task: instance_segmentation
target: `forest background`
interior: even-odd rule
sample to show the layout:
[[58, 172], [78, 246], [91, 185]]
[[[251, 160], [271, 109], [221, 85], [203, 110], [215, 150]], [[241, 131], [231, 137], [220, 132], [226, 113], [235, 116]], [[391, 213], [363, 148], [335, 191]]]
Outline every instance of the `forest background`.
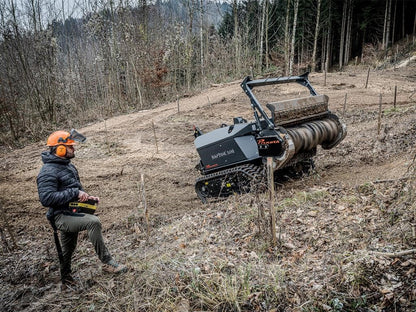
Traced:
[[411, 0], [315, 0], [250, 0], [223, 2], [203, 0], [77, 1], [69, 10], [68, 3], [51, 0], [0, 0], [0, 145], [11, 147], [42, 138], [53, 129], [76, 127], [116, 115], [154, 107], [162, 103], [186, 96], [211, 84], [240, 79], [245, 76], [289, 75], [311, 71], [337, 71], [350, 62], [379, 66], [367, 61], [378, 54], [394, 62], [395, 58], [405, 55], [414, 43], [416, 22], [416, 2]]

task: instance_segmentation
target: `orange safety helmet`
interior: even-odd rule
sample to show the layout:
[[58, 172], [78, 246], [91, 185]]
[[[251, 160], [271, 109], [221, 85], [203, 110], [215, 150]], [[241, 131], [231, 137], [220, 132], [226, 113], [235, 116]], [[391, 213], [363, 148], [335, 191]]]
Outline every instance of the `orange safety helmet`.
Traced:
[[74, 145], [77, 143], [69, 137], [71, 137], [71, 136], [69, 132], [63, 131], [55, 131], [49, 136], [47, 142], [47, 146], [51, 147], [61, 145]]
[[53, 132], [48, 138], [47, 142], [47, 146], [52, 147], [56, 147], [55, 150], [56, 155], [60, 157], [65, 157], [66, 155], [67, 149], [66, 151], [66, 146], [70, 146], [74, 145], [78, 142], [84, 142], [86, 139], [86, 137], [79, 133], [74, 129], [72, 129], [71, 132], [63, 131], [62, 130]]

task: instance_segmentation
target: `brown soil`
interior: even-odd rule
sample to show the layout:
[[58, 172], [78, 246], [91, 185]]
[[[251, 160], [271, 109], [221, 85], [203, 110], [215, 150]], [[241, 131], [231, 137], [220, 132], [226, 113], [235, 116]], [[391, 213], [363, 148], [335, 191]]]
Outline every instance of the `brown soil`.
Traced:
[[[232, 262], [234, 267], [247, 256], [249, 261], [257, 261], [254, 252], [260, 252], [250, 244], [241, 245], [240, 241], [253, 235], [256, 229], [249, 225], [245, 228], [234, 218], [241, 215], [238, 205], [249, 206], [250, 200], [245, 201], [246, 195], [233, 197], [223, 202], [203, 205], [194, 192], [194, 181], [199, 176], [195, 168], [199, 158], [193, 145], [193, 124], [205, 131], [212, 130], [238, 116], [251, 120], [252, 116], [248, 99], [237, 82], [212, 87], [199, 94], [179, 99], [179, 113], [178, 102], [168, 103], [157, 108], [116, 117], [95, 123], [78, 130], [88, 137], [87, 143], [78, 146], [73, 163], [77, 166], [84, 187], [89, 193], [100, 197], [99, 214], [109, 248], [118, 259], [129, 264], [131, 271], [124, 277], [109, 278], [101, 275], [95, 255], [85, 235], [81, 237], [77, 254], [74, 260], [75, 269], [84, 286], [90, 290], [89, 294], [66, 294], [63, 298], [58, 289], [58, 268], [51, 230], [37, 196], [36, 177], [41, 166], [40, 153], [45, 150], [44, 141], [2, 153], [0, 178], [3, 233], [0, 276], [1, 282], [0, 308], [4, 311], [71, 310], [83, 311], [101, 308], [116, 309], [99, 295], [114, 292], [113, 298], [120, 310], [128, 310], [125, 302], [120, 304], [117, 290], [108, 285], [111, 281], [123, 289], [123, 279], [131, 280], [143, 276], [164, 276], [156, 265], [174, 259], [185, 259], [184, 268], [196, 257], [198, 266], [213, 265], [200, 259], [214, 259], [212, 247], [206, 240], [219, 239], [234, 256], [227, 253], [227, 263]], [[344, 120], [348, 128], [348, 135], [340, 145], [329, 151], [319, 149], [315, 158], [316, 172], [310, 176], [280, 185], [277, 190], [277, 201], [320, 190], [330, 195], [311, 207], [295, 205], [294, 210], [286, 207], [279, 215], [282, 246], [267, 263], [285, 267], [286, 279], [299, 286], [297, 294], [288, 295], [294, 302], [286, 301], [286, 306], [295, 310], [301, 306], [308, 306], [308, 298], [301, 296], [302, 291], [315, 295], [319, 302], [328, 302], [316, 294], [326, 285], [319, 285], [318, 280], [332, 281], [325, 273], [325, 269], [316, 273], [311, 267], [318, 266], [325, 267], [325, 259], [343, 249], [353, 251], [375, 248], [373, 242], [360, 241], [354, 234], [371, 229], [374, 217], [386, 218], [380, 211], [375, 216], [364, 209], [377, 209], [374, 203], [362, 201], [366, 195], [353, 193], [369, 183], [380, 193], [389, 193], [389, 183], [396, 183], [405, 176], [415, 157], [416, 123], [416, 65], [413, 61], [402, 68], [371, 71], [368, 85], [365, 89], [367, 70], [361, 67], [353, 67], [344, 72], [328, 74], [324, 86], [324, 74], [310, 74], [310, 81], [318, 93], [329, 95], [330, 109]], [[259, 97], [276, 96], [287, 98], [298, 96], [297, 88], [287, 85], [258, 93]], [[149, 216], [150, 237], [147, 241], [140, 185], [142, 173], [145, 181], [145, 195]], [[398, 245], [384, 237], [385, 243], [376, 246], [389, 246], [396, 250], [410, 245]], [[380, 134], [378, 134], [378, 114], [381, 93], [383, 111]], [[351, 207], [346, 204], [345, 197], [354, 194], [356, 202]], [[313, 249], [307, 233], [314, 236], [317, 230], [319, 234]], [[416, 287], [399, 280], [408, 287], [404, 292], [414, 292]], [[395, 85], [397, 89], [396, 109], [392, 109]], [[137, 311], [159, 310], [141, 306]], [[295, 264], [301, 257], [305, 254], [302, 266]], [[408, 305], [415, 300], [404, 294]], [[257, 206], [251, 205], [252, 214], [256, 216]], [[146, 262], [154, 264], [153, 268], [144, 267]], [[14, 248], [11, 232], [19, 248]], [[172, 299], [173, 304], [177, 307], [180, 300]], [[135, 298], [140, 306], [145, 300]], [[225, 255], [217, 250], [218, 259]], [[344, 113], [345, 95], [348, 101]], [[98, 286], [100, 293], [94, 291]]]

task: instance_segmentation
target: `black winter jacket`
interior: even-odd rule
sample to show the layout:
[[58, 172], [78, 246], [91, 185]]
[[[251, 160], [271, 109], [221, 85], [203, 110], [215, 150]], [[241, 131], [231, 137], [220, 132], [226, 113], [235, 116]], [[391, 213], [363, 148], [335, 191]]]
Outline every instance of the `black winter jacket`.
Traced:
[[79, 191], [83, 189], [78, 174], [77, 170], [73, 164], [67, 159], [61, 158], [47, 151], [42, 153], [42, 160], [44, 164], [39, 173], [37, 179], [37, 183], [39, 198], [43, 206], [51, 208], [55, 210], [67, 210], [69, 202], [74, 201], [78, 199]]

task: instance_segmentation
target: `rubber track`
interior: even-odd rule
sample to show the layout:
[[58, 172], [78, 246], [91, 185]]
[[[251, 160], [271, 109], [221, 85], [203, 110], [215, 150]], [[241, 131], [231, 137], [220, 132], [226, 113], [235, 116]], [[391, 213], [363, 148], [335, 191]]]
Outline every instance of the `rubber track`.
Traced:
[[[251, 180], [249, 182], [254, 184], [260, 182], [265, 175], [264, 171], [264, 167], [259, 166], [252, 164], [246, 164], [223, 170], [210, 174], [201, 177], [196, 180], [195, 187], [197, 193], [202, 202], [206, 203], [207, 201], [207, 196], [203, 195], [203, 194], [198, 187], [198, 184], [201, 182], [210, 181], [221, 178], [225, 178], [231, 174], [239, 173], [243, 177], [247, 177]], [[217, 197], [220, 195], [218, 193]], [[209, 198], [213, 196], [208, 196]]]

